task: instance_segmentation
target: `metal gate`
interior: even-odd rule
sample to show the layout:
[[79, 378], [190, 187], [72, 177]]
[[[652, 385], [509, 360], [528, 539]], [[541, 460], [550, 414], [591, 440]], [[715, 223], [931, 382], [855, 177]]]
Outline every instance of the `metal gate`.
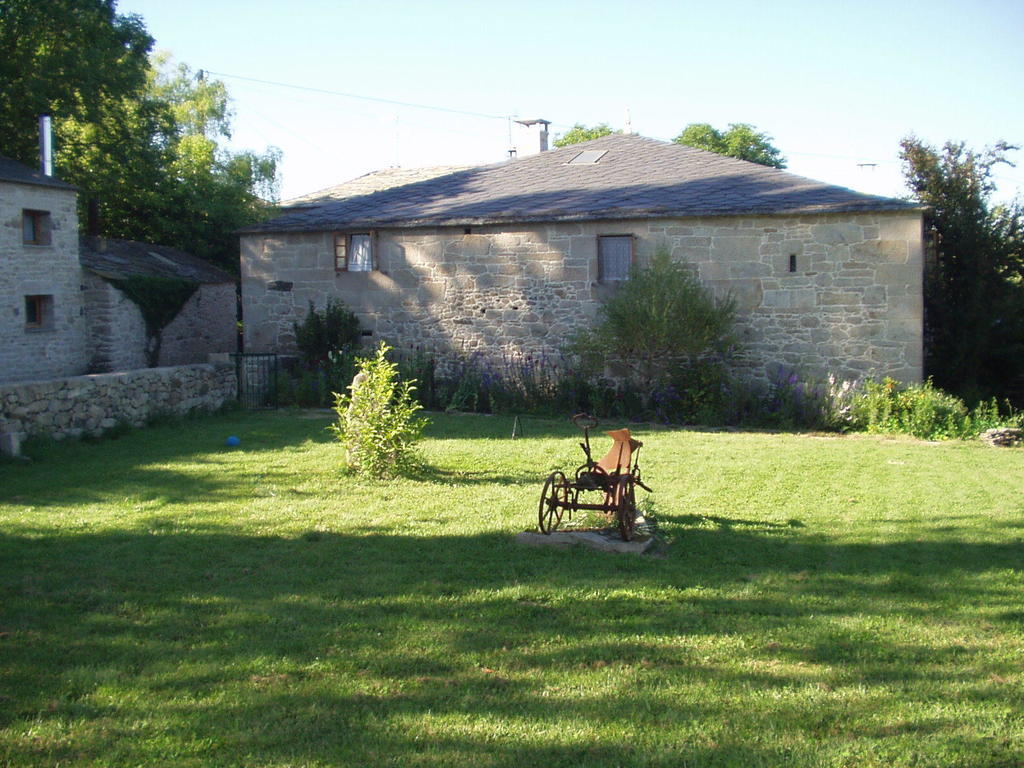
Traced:
[[278, 356], [272, 353], [240, 353], [232, 355], [236, 363], [237, 396], [240, 406], [249, 409], [265, 409], [278, 407], [277, 388]]

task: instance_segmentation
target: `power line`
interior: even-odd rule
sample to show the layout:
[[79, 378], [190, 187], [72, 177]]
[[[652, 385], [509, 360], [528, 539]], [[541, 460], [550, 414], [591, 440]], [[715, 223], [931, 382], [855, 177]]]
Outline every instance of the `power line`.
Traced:
[[331, 90], [236, 75], [208, 70], [204, 70], [206, 73], [222, 77], [285, 88], [386, 104], [469, 116], [487, 119], [508, 120], [510, 115], [497, 115], [417, 103]]
[[[221, 77], [290, 89], [385, 104], [405, 107], [494, 120], [511, 121], [515, 119], [516, 115], [499, 115], [399, 100], [371, 96], [282, 82], [231, 74], [209, 70], [200, 70], [201, 73], [213, 75]], [[572, 125], [551, 122], [550, 125], [559, 128], [571, 129]]]

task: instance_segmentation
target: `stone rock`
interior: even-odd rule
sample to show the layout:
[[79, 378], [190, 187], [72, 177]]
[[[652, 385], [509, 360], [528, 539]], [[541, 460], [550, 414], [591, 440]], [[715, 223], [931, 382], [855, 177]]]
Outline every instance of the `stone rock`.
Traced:
[[987, 444], [996, 447], [1010, 447], [1019, 446], [1024, 440], [1024, 430], [1017, 428], [994, 428], [986, 431], [980, 435], [980, 439]]
[[21, 453], [21, 444], [25, 434], [18, 432], [9, 432], [0, 434], [0, 454], [12, 457], [18, 457]]
[[622, 540], [617, 531], [613, 533], [597, 531], [557, 531], [550, 534], [535, 532], [524, 532], [516, 535], [516, 542], [535, 547], [550, 547], [558, 549], [567, 549], [580, 546], [600, 551], [621, 554], [644, 554], [653, 547], [655, 540], [652, 536], [638, 536], [628, 542]]

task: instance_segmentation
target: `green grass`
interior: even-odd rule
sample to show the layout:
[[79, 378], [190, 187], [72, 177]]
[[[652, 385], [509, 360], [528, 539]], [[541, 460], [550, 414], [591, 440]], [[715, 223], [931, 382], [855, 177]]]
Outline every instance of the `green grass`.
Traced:
[[[40, 445], [33, 464], [0, 463], [0, 765], [7, 766], [750, 766], [1024, 766], [1024, 452], [955, 442], [641, 429], [644, 473], [664, 544], [654, 558], [524, 548], [513, 535], [532, 526], [543, 477], [581, 462], [572, 426], [527, 419], [525, 439], [509, 440], [511, 418], [433, 415], [424, 451], [429, 467], [420, 477], [388, 483], [364, 482], [340, 474], [341, 450], [319, 420], [285, 413], [233, 414], [134, 431], [113, 441]], [[223, 447], [229, 433], [241, 437], [240, 449]]]

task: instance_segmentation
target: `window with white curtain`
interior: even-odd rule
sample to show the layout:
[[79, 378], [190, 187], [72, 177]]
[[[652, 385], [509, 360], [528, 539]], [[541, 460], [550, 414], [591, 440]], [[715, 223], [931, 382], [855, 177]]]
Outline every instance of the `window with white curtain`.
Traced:
[[633, 237], [629, 235], [598, 236], [598, 278], [600, 282], [609, 282], [620, 281], [628, 279], [633, 261]]
[[336, 271], [370, 271], [374, 270], [373, 238], [371, 233], [359, 233], [355, 234], [335, 234], [335, 265]]

